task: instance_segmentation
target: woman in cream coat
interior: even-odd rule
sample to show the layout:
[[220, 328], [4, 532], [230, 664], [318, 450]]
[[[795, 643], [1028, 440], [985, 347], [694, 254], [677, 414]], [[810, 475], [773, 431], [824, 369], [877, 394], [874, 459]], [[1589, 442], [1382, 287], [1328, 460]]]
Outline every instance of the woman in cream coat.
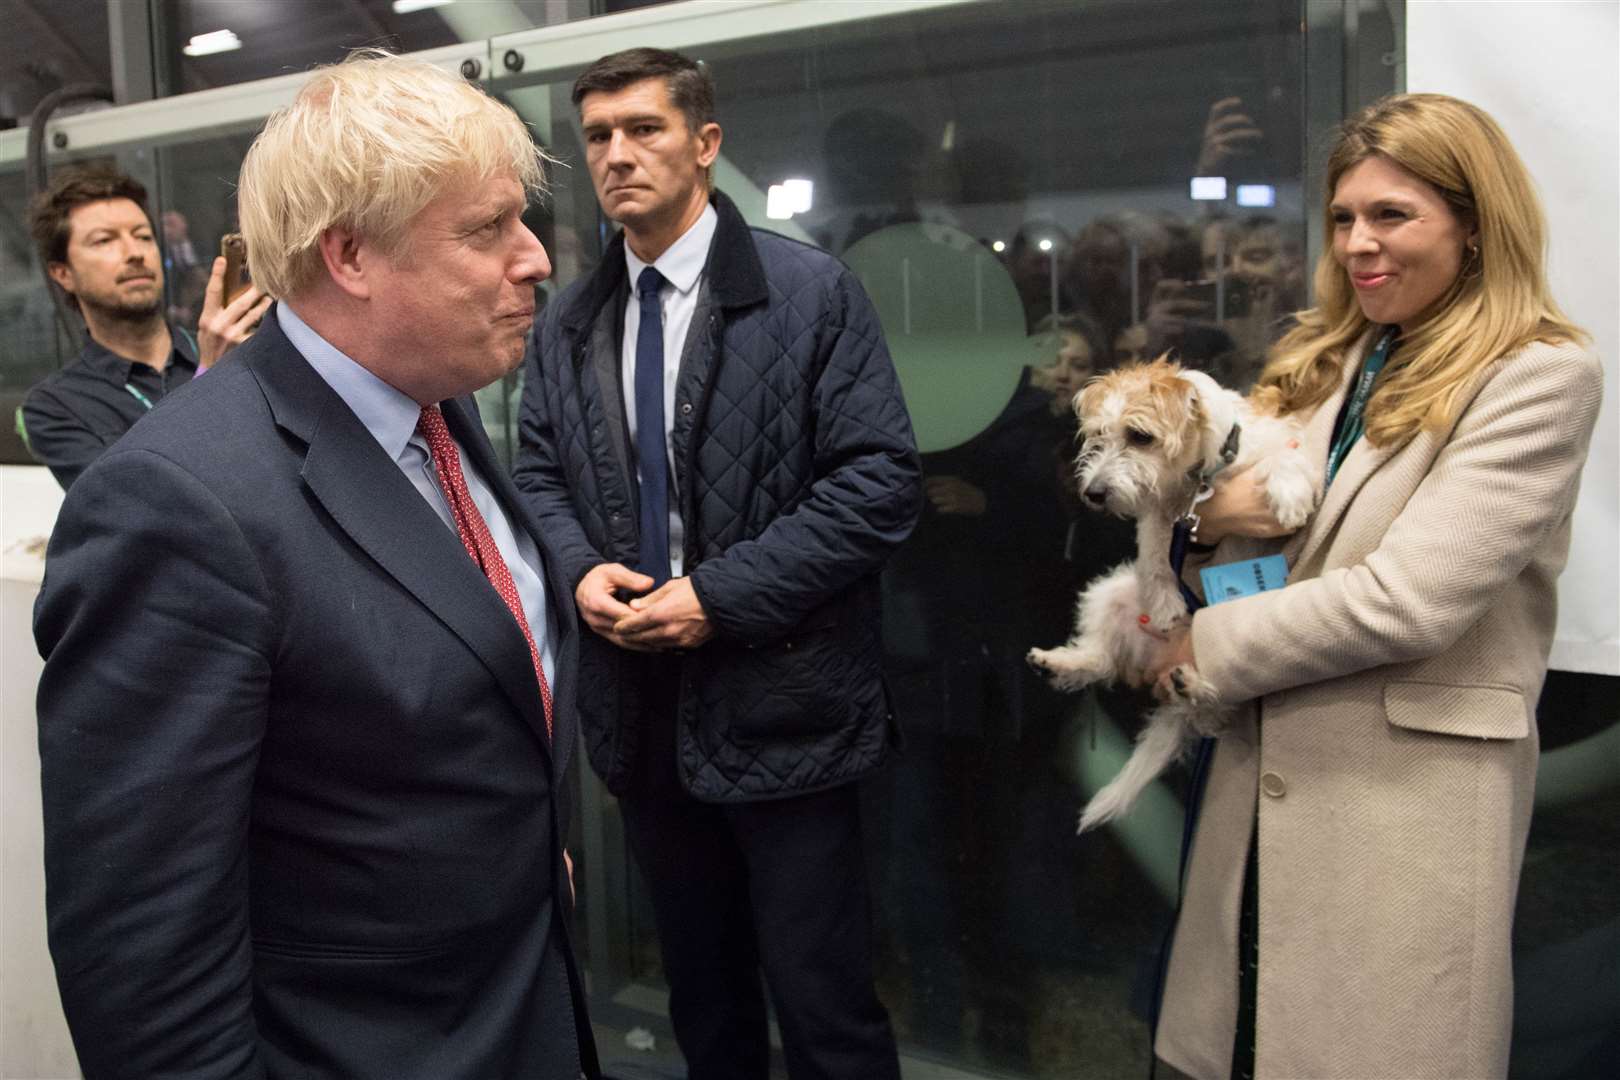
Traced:
[[[1346, 124], [1328, 164], [1326, 219], [1334, 245], [1317, 270], [1318, 303], [1275, 348], [1257, 393], [1282, 411], [1309, 414], [1308, 446], [1337, 465], [1315, 518], [1290, 543], [1290, 585], [1207, 608], [1163, 648], [1158, 674], [1189, 661], [1231, 701], [1252, 703], [1216, 745], [1195, 833], [1155, 1043], [1156, 1055], [1181, 1073], [1207, 1080], [1250, 1072], [1260, 1077], [1489, 1077], [1506, 1075], [1512, 1014], [1510, 927], [1531, 812], [1538, 746], [1535, 713], [1555, 624], [1555, 581], [1567, 558], [1573, 502], [1601, 396], [1601, 370], [1545, 289], [1543, 221], [1527, 172], [1498, 127], [1482, 110], [1441, 95], [1402, 95], [1376, 104]], [[1276, 534], [1253, 483], [1238, 475], [1205, 506], [1201, 540]], [[1254, 929], [1239, 935], [1247, 879]], [[1242, 957], [1258, 958], [1257, 972], [1243, 978]], [[1224, 562], [1242, 538], [1212, 556]]]

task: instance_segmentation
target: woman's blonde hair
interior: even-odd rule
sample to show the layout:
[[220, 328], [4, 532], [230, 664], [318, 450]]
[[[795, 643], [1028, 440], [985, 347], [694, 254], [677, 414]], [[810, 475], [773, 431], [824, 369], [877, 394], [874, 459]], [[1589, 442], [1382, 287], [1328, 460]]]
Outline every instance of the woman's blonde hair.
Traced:
[[547, 160], [515, 113], [469, 82], [427, 63], [368, 48], [315, 72], [292, 103], [272, 115], [246, 155], [240, 173], [238, 208], [252, 278], [264, 291], [278, 298], [297, 296], [325, 273], [318, 244], [325, 230], [338, 225], [369, 238], [391, 256], [405, 258], [409, 223], [435, 198], [458, 184], [511, 175], [531, 196], [543, 190], [542, 161]]
[[[1403, 94], [1381, 99], [1344, 124], [1328, 161], [1323, 204], [1325, 235], [1334, 235], [1332, 201], [1340, 180], [1353, 166], [1380, 155], [1433, 187], [1478, 243], [1463, 253], [1462, 271], [1419, 328], [1403, 338], [1395, 361], [1382, 375], [1365, 410], [1366, 436], [1375, 445], [1388, 445], [1426, 428], [1441, 428], [1454, 418], [1458, 395], [1470, 375], [1500, 357], [1532, 341], [1585, 340], [1585, 333], [1568, 321], [1549, 294], [1544, 273], [1545, 229], [1543, 214], [1528, 172], [1498, 124], [1482, 109], [1440, 94]], [[1298, 324], [1275, 345], [1255, 391], [1257, 403], [1287, 414], [1325, 402], [1340, 384], [1345, 353], [1370, 329], [1347, 276], [1330, 251], [1323, 252], [1315, 272], [1316, 306], [1300, 315]]]

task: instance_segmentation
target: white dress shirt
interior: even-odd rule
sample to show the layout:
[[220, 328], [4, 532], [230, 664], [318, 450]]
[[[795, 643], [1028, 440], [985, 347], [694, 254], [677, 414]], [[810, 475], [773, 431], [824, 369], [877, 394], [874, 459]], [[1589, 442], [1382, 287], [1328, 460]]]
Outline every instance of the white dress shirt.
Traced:
[[[289, 341], [350, 409], [455, 536], [460, 547], [460, 534], [442, 488], [425, 439], [416, 430], [422, 406], [334, 347], [309, 326], [284, 302], [280, 301], [275, 308], [279, 324]], [[463, 473], [471, 496], [513, 578], [549, 684], [556, 688], [554, 660], [548, 629], [545, 587], [537, 545], [527, 532], [514, 529], [503, 507], [457, 441]]]
[[[699, 289], [718, 218], [712, 204], [706, 205], [698, 220], [651, 264], [666, 280], [659, 293], [663, 333], [663, 387], [665, 443], [670, 489], [675, 492], [676, 476], [670, 439], [673, 424], [675, 392], [681, 358], [696, 306]], [[627, 243], [624, 247], [630, 284], [621, 351], [621, 381], [631, 446], [635, 443], [637, 424], [634, 382], [637, 337], [640, 319], [640, 307], [635, 284], [647, 264], [636, 256]], [[684, 527], [680, 518], [678, 496], [669, 501], [669, 546], [672, 577], [682, 576]]]

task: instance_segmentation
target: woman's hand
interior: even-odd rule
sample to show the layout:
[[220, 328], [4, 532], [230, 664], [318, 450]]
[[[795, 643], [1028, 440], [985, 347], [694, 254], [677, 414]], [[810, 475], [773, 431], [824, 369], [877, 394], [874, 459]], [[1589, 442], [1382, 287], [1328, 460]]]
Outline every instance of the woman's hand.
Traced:
[[1200, 544], [1214, 544], [1231, 535], [1259, 538], [1273, 538], [1285, 535], [1292, 531], [1278, 522], [1268, 501], [1264, 484], [1256, 477], [1253, 464], [1240, 469], [1224, 471], [1214, 479], [1212, 495], [1193, 509], [1199, 518], [1195, 539]]

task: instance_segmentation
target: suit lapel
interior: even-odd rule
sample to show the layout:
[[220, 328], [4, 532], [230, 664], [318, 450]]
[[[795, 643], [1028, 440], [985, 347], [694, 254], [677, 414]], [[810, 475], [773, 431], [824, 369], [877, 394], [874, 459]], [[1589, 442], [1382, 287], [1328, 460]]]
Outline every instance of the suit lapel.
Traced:
[[[307, 443], [301, 476], [309, 491], [348, 538], [427, 608], [481, 660], [519, 712], [545, 743], [543, 714], [527, 646], [508, 609], [461, 544], [347, 406], [281, 334], [275, 317], [265, 318], [259, 337], [267, 339], [243, 359], [254, 371], [278, 424]], [[416, 677], [416, 672], [400, 672], [400, 678]]]

